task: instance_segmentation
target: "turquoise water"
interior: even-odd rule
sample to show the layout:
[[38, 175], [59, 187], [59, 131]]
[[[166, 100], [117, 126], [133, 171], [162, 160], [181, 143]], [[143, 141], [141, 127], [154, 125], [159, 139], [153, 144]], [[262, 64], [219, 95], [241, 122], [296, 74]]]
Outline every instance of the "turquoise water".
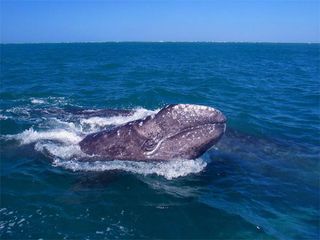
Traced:
[[[0, 230], [1, 238], [86, 239], [104, 238], [108, 239], [183, 238], [232, 239], [319, 239], [319, 184], [320, 82], [319, 78], [320, 44], [173, 43], [89, 43], [84, 44], [35, 44], [1, 45], [1, 187]], [[226, 134], [219, 144], [199, 159], [166, 163], [131, 163], [118, 161], [88, 164], [76, 162], [77, 142], [89, 133], [151, 114], [169, 103], [189, 103], [206, 105], [218, 108], [228, 117], [228, 128]], [[80, 109], [133, 109], [134, 115], [130, 117], [113, 117], [87, 118], [70, 114], [71, 110]]]

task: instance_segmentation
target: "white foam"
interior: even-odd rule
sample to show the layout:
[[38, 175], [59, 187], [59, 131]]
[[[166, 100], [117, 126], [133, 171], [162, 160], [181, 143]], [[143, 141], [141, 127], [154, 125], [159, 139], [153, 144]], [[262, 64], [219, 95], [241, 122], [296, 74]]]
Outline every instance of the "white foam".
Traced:
[[57, 129], [61, 129], [69, 131], [76, 133], [80, 135], [83, 133], [84, 134], [86, 134], [82, 128], [82, 126], [73, 122], [62, 121], [62, 120], [55, 118], [51, 118], [47, 120], [45, 121], [47, 122], [42, 123], [41, 126], [43, 125], [44, 127], [48, 126], [52, 126], [52, 128]]
[[149, 110], [142, 108], [139, 108], [135, 109], [132, 115], [126, 116], [122, 116], [102, 117], [93, 117], [86, 119], [82, 119], [80, 120], [80, 124], [92, 130], [90, 131], [98, 130], [102, 127], [103, 127], [111, 125], [122, 125], [131, 121], [142, 119], [150, 115], [156, 114], [160, 109], [154, 110]]
[[164, 162], [157, 162], [123, 161], [118, 160], [110, 161], [105, 161], [83, 162], [72, 160], [67, 161], [59, 159], [55, 159], [53, 165], [61, 167], [75, 171], [98, 171], [96, 172], [105, 171], [120, 170], [130, 172], [137, 174], [146, 175], [155, 174], [159, 176], [162, 176], [169, 180], [173, 179], [178, 177], [185, 176], [191, 173], [199, 173], [206, 167], [207, 163], [202, 159], [188, 160], [183, 159], [179, 160], [175, 160]]
[[31, 101], [32, 104], [43, 104], [46, 102], [44, 100], [35, 98], [32, 98]]
[[8, 117], [1, 114], [0, 115], [0, 120], [4, 120], [8, 119]]
[[14, 135], [6, 135], [5, 137], [8, 139], [14, 139], [20, 141], [21, 144], [28, 144], [42, 140], [54, 140], [67, 143], [71, 143], [75, 144], [81, 141], [82, 137], [73, 132], [67, 131], [63, 129], [59, 129], [46, 131], [36, 131], [32, 128], [31, 128], [27, 130], [26, 130], [21, 133]]
[[70, 159], [77, 159], [81, 157], [86, 157], [86, 154], [82, 152], [79, 145], [77, 144], [64, 145], [60, 145], [56, 143], [47, 143], [38, 142], [35, 146], [35, 150], [44, 153], [44, 154], [49, 153], [49, 155], [59, 158], [67, 160]]
[[47, 100], [50, 104], [57, 106], [61, 106], [65, 105], [69, 103], [68, 99], [67, 99], [64, 97], [48, 97]]
[[19, 115], [25, 115], [30, 116], [30, 108], [26, 107], [14, 107], [10, 109], [7, 109], [6, 111], [7, 113], [11, 113]]
[[50, 104], [52, 106], [63, 106], [69, 104], [69, 100], [64, 97], [53, 97], [35, 98], [33, 97], [29, 99], [32, 104]]

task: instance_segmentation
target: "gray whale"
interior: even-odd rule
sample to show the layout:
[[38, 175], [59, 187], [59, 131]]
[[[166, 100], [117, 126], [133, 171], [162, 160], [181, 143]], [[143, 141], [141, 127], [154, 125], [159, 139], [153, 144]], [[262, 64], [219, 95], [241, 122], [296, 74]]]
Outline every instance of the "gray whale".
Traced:
[[215, 144], [216, 144], [223, 135], [226, 128], [226, 117], [218, 110], [211, 107], [187, 104], [171, 104], [160, 110], [157, 114], [151, 115], [143, 119], [136, 120], [115, 128], [91, 134], [85, 137], [79, 144], [82, 151], [87, 154], [103, 160], [134, 160], [136, 161], [186, 159], [193, 159], [200, 156]]

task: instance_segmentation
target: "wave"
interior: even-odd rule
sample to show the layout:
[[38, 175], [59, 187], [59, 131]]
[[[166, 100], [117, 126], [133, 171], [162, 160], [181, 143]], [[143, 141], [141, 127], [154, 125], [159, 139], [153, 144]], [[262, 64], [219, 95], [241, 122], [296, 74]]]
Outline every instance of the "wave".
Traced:
[[0, 114], [0, 120], [7, 120], [9, 118], [7, 116]]
[[[203, 170], [207, 164], [205, 160], [201, 159], [188, 160], [184, 159], [164, 162], [165, 161], [157, 162], [129, 161], [116, 160], [110, 161], [91, 161], [89, 156], [82, 152], [78, 144], [87, 134], [101, 130], [111, 126], [116, 126], [124, 124], [128, 122], [143, 118], [157, 113], [160, 109], [150, 110], [142, 108], [136, 108], [131, 115], [127, 116], [97, 117], [85, 118], [81, 116], [72, 120], [65, 121], [54, 117], [46, 118], [35, 126], [20, 133], [13, 135], [4, 135], [4, 140], [17, 140], [21, 145], [30, 144], [34, 144], [34, 149], [53, 160], [52, 164], [56, 167], [62, 167], [69, 170], [76, 171], [108, 171], [119, 170], [129, 172], [136, 174], [147, 175], [153, 174], [164, 177], [169, 180], [175, 178], [187, 175], [191, 173], [197, 173]], [[83, 161], [85, 159], [90, 161]]]
[[31, 98], [30, 100], [32, 104], [42, 104], [46, 103], [46, 101], [42, 99], [35, 98]]
[[64, 97], [52, 97], [36, 98], [32, 98], [34, 97], [30, 98], [30, 102], [33, 104], [49, 104], [51, 106], [63, 106], [69, 104], [69, 100]]
[[78, 160], [82, 158], [87, 158], [91, 157], [82, 152], [79, 145], [77, 144], [70, 144], [68, 145], [64, 144], [39, 142], [35, 144], [35, 150], [41, 152], [45, 155], [49, 155], [47, 156], [52, 157], [55, 159], [63, 159], [67, 161], [73, 159]]

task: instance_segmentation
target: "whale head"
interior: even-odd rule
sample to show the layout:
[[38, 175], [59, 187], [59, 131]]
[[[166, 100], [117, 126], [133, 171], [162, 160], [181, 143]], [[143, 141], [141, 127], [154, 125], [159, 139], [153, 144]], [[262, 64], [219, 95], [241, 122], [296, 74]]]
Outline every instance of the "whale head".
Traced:
[[106, 159], [135, 160], [162, 160], [185, 159], [193, 159], [200, 156], [220, 140], [224, 133], [226, 128], [226, 117], [218, 110], [211, 107], [187, 104], [172, 104], [165, 107], [155, 114], [142, 119], [131, 122], [108, 131], [92, 134], [86, 137], [80, 144], [81, 149], [86, 153], [95, 155]]

